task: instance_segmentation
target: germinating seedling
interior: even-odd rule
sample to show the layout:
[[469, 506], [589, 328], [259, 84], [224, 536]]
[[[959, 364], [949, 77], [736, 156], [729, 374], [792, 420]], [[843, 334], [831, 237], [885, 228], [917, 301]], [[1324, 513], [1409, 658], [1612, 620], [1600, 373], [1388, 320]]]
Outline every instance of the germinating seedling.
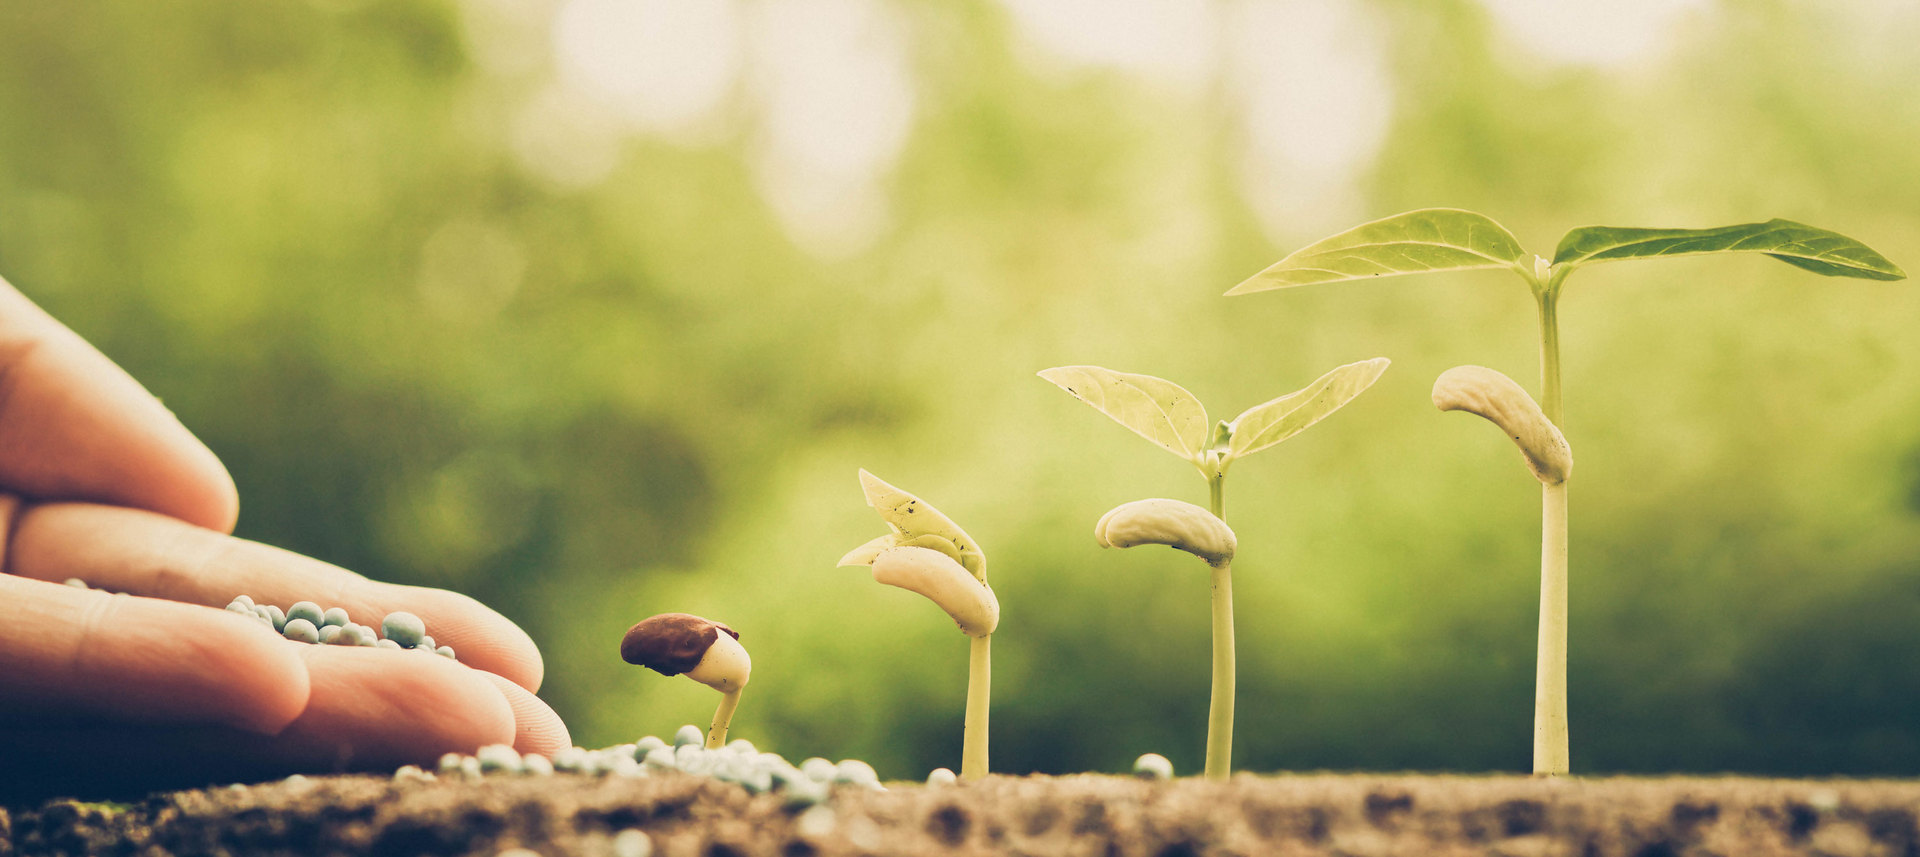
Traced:
[[[1095, 366], [1063, 366], [1040, 371], [1040, 375], [1141, 436], [1195, 465], [1209, 486], [1210, 512], [1173, 500], [1150, 500], [1124, 505], [1105, 515], [1095, 530], [1102, 544], [1122, 547], [1145, 543], [1167, 544], [1199, 555], [1210, 564], [1213, 665], [1205, 771], [1207, 779], [1224, 780], [1230, 775], [1235, 691], [1235, 661], [1231, 577], [1233, 534], [1224, 525], [1223, 489], [1225, 477], [1234, 460], [1283, 442], [1333, 413], [1373, 384], [1390, 363], [1385, 357], [1339, 366], [1303, 388], [1246, 410], [1233, 420], [1211, 424], [1204, 407], [1189, 391], [1169, 381], [1151, 376], [1123, 373]], [[1181, 506], [1219, 524], [1215, 533]]]
[[751, 660], [738, 641], [740, 635], [728, 626], [686, 613], [667, 613], [649, 617], [631, 627], [623, 637], [620, 649], [623, 660], [671, 676], [682, 674], [721, 693], [722, 697], [706, 736], [705, 749], [716, 750], [725, 745], [727, 732], [742, 691], [750, 678]]
[[[1758, 252], [1816, 274], [1877, 280], [1902, 280], [1906, 275], [1889, 260], [1859, 242], [1833, 232], [1781, 219], [1706, 229], [1582, 227], [1564, 235], [1551, 261], [1525, 253], [1511, 232], [1484, 215], [1457, 209], [1420, 209], [1368, 223], [1302, 248], [1226, 292], [1230, 296], [1297, 286], [1417, 273], [1501, 268], [1517, 274], [1530, 288], [1538, 310], [1542, 381], [1541, 413], [1556, 432], [1564, 429], [1557, 306], [1568, 276], [1579, 267], [1597, 262], [1713, 253]], [[1567, 482], [1563, 475], [1555, 482], [1543, 477], [1542, 596], [1534, 736], [1534, 773], [1555, 776], [1569, 772], [1566, 705]]]
[[984, 555], [976, 541], [944, 514], [918, 498], [862, 470], [858, 473], [866, 500], [881, 516], [891, 531], [854, 549], [840, 559], [838, 566], [871, 566], [875, 581], [913, 591], [933, 601], [951, 616], [963, 634], [971, 638], [970, 666], [963, 737], [961, 778], [974, 779], [988, 774], [988, 720], [990, 696], [990, 640], [999, 618], [999, 604], [986, 578]]

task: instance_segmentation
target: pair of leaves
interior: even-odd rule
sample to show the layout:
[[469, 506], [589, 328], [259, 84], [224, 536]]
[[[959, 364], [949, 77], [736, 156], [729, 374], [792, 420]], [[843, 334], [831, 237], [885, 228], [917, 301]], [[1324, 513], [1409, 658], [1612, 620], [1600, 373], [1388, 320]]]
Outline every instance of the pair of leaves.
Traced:
[[[1340, 366], [1301, 389], [1250, 408], [1225, 425], [1228, 437], [1224, 449], [1215, 449], [1211, 422], [1199, 400], [1179, 385], [1153, 376], [1118, 372], [1095, 366], [1066, 366], [1043, 370], [1038, 374], [1150, 441], [1191, 462], [1209, 475], [1223, 471], [1232, 460], [1276, 445], [1332, 414], [1374, 383], [1390, 362], [1384, 357]], [[1220, 454], [1217, 464], [1207, 461], [1210, 451]]]
[[896, 487], [861, 469], [859, 476], [867, 503], [876, 510], [887, 524], [890, 532], [861, 545], [841, 558], [838, 566], [871, 565], [881, 552], [896, 547], [919, 547], [939, 551], [955, 560], [978, 580], [985, 582], [985, 556], [977, 542], [946, 515], [912, 494]]
[[[1531, 276], [1518, 241], [1508, 230], [1486, 216], [1464, 210], [1437, 208], [1413, 211], [1371, 222], [1306, 246], [1226, 292], [1228, 296], [1288, 287], [1415, 273], [1508, 267]], [[1833, 232], [1781, 219], [1708, 229], [1671, 229], [1584, 227], [1566, 233], [1555, 252], [1552, 265], [1561, 272], [1592, 262], [1731, 252], [1758, 252], [1817, 274], [1880, 280], [1900, 280], [1906, 276], [1898, 266], [1864, 244]]]

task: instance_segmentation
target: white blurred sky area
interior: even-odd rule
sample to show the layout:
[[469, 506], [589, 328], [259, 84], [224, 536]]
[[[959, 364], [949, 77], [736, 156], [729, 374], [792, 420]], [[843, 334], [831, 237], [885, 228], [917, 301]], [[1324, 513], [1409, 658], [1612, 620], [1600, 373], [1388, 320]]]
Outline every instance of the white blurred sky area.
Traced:
[[[508, 141], [526, 171], [563, 188], [591, 188], [617, 168], [629, 138], [644, 136], [686, 147], [738, 143], [769, 209], [799, 246], [824, 258], [858, 254], [890, 229], [889, 176], [913, 133], [919, 95], [913, 76], [913, 4], [877, 0], [462, 0], [469, 48], [484, 71], [519, 83], [520, 97]], [[1388, 34], [1369, 3], [1358, 0], [990, 0], [1004, 11], [1019, 55], [1036, 78], [1112, 75], [1180, 97], [1223, 97], [1240, 151], [1232, 152], [1246, 202], [1274, 236], [1363, 216], [1359, 187], [1390, 129], [1395, 99]], [[1505, 52], [1535, 67], [1580, 66], [1607, 69], [1658, 63], [1687, 26], [1715, 13], [1714, 0], [1480, 0]]]

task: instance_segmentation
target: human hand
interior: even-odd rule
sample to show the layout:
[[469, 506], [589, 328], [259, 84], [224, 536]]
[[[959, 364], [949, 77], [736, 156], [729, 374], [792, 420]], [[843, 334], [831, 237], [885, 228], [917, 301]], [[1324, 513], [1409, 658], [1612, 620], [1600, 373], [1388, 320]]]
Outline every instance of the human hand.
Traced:
[[[0, 279], [0, 800], [67, 794], [116, 794], [315, 771], [388, 769], [494, 743], [512, 744], [522, 752], [550, 753], [571, 743], [563, 722], [536, 696], [544, 666], [531, 638], [503, 616], [456, 592], [380, 583], [323, 562], [230, 536], [239, 508], [234, 483], [214, 455], [131, 377]], [[378, 627], [386, 612], [404, 610], [420, 615], [438, 642], [454, 646], [460, 662], [413, 652], [294, 642], [221, 607], [241, 593], [275, 605], [304, 600], [345, 608], [354, 622]], [[59, 583], [76, 576], [97, 589], [85, 590]]]

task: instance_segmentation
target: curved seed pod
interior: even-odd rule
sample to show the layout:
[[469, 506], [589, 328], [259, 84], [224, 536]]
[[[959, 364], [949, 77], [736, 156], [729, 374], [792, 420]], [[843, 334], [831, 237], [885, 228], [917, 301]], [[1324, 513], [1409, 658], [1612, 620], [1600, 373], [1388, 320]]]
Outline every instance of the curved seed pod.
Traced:
[[1096, 523], [1095, 537], [1103, 547], [1127, 548], [1143, 544], [1162, 544], [1194, 554], [1217, 568], [1231, 561], [1237, 546], [1235, 534], [1223, 521], [1206, 510], [1193, 504], [1171, 499], [1149, 499], [1126, 503], [1109, 511]]
[[621, 656], [626, 662], [647, 667], [668, 676], [683, 674], [722, 692], [732, 692], [746, 685], [752, 665], [743, 647], [737, 642], [739, 634], [728, 626], [686, 613], [667, 613], [650, 617], [631, 627], [622, 639]]
[[872, 563], [873, 577], [877, 582], [913, 591], [933, 601], [951, 616], [964, 634], [973, 637], [985, 637], [996, 629], [999, 616], [999, 604], [990, 586], [974, 577], [955, 559], [940, 551], [928, 548], [905, 546], [883, 550]]
[[900, 539], [895, 544], [908, 544], [925, 535], [937, 536], [953, 545], [956, 560], [975, 578], [985, 581], [985, 558], [977, 542], [948, 517], [917, 497], [885, 482], [862, 468], [859, 474], [866, 500], [881, 516]]
[[1508, 376], [1487, 367], [1467, 365], [1448, 369], [1437, 378], [1432, 391], [1432, 401], [1440, 410], [1463, 410], [1480, 416], [1499, 426], [1518, 446], [1535, 477], [1545, 485], [1561, 484], [1568, 478], [1573, 463], [1569, 444], [1528, 393]]

